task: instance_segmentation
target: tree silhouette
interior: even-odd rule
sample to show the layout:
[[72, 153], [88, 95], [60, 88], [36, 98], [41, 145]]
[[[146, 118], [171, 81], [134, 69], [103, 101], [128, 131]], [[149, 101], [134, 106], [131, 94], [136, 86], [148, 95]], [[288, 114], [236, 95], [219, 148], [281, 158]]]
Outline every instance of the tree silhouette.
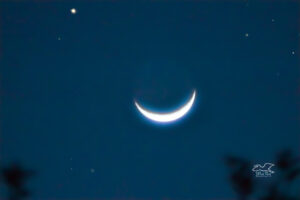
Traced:
[[27, 179], [34, 175], [34, 172], [30, 170], [25, 170], [18, 164], [12, 164], [11, 166], [2, 169], [2, 173], [4, 184], [6, 184], [8, 188], [8, 199], [11, 200], [20, 200], [25, 198], [29, 196], [30, 194], [29, 190], [25, 187], [25, 183]]
[[230, 172], [230, 177], [231, 183], [240, 200], [245, 200], [253, 191], [254, 182], [253, 177], [249, 172], [250, 170], [251, 172], [250, 164], [249, 162], [243, 159], [236, 157], [231, 156], [227, 156], [225, 159], [226, 164], [227, 164], [231, 171]]
[[292, 195], [289, 188], [291, 187], [296, 178], [300, 176], [300, 159], [295, 157], [290, 150], [284, 150], [277, 155], [275, 165], [279, 169], [275, 172], [278, 173], [277, 179], [274, 180], [270, 185], [263, 187], [255, 187], [257, 184], [251, 171], [252, 166], [250, 161], [240, 158], [232, 156], [225, 156], [225, 162], [230, 170], [230, 181], [232, 185], [234, 190], [237, 194], [240, 200], [244, 200], [248, 199], [251, 195], [258, 194], [264, 194], [258, 197], [259, 200], [300, 200], [300, 197], [296, 197]]

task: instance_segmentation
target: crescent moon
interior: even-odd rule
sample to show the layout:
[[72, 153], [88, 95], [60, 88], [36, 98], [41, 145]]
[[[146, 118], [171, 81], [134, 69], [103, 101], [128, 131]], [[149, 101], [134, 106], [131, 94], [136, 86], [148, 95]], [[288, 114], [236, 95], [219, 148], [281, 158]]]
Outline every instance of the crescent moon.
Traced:
[[157, 112], [153, 112], [144, 108], [141, 106], [135, 101], [135, 105], [139, 112], [145, 117], [155, 122], [166, 123], [173, 122], [181, 118], [187, 114], [189, 112], [193, 105], [195, 100], [196, 95], [196, 91], [194, 90], [192, 95], [191, 97], [184, 105], [172, 112], [164, 113]]

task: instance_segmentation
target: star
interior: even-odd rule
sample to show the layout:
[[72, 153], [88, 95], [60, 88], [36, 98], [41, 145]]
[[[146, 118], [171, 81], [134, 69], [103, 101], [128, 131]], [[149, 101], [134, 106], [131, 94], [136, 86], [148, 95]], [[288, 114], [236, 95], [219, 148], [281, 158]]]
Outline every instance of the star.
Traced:
[[96, 172], [95, 171], [95, 169], [91, 168], [90, 171], [92, 173]]
[[272, 18], [272, 22], [275, 22], [274, 18], [273, 20]]
[[61, 37], [58, 37], [59, 42], [61, 39]]
[[247, 33], [246, 32], [245, 37], [249, 37], [249, 33]]
[[295, 53], [295, 51], [292, 51], [293, 56]]
[[70, 10], [72, 14], [76, 14], [77, 12], [78, 11], [74, 8], [70, 9]]

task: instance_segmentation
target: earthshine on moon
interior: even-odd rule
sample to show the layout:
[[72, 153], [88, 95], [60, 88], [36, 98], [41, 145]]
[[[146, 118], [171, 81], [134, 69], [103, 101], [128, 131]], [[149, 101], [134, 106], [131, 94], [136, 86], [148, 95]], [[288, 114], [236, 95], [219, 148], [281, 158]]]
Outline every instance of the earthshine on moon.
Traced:
[[152, 121], [162, 123], [168, 123], [173, 122], [181, 118], [187, 114], [189, 112], [193, 105], [195, 100], [196, 95], [196, 91], [194, 89], [192, 96], [188, 101], [188, 102], [183, 105], [183, 106], [172, 112], [164, 113], [157, 112], [153, 112], [144, 108], [137, 103], [136, 101], [134, 102], [136, 107], [141, 114], [148, 119], [149, 119]]

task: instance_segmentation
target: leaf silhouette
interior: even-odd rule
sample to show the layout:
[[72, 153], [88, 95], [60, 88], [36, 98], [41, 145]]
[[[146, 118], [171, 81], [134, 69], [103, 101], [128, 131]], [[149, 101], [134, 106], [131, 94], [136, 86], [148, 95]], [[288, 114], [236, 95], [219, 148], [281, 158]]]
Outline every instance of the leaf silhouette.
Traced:
[[296, 168], [294, 169], [293, 169], [287, 173], [286, 178], [288, 181], [292, 181], [296, 179], [300, 174], [300, 168]]
[[281, 152], [280, 152], [277, 159], [276, 164], [276, 165], [279, 169], [285, 171], [283, 170], [287, 170], [291, 168], [294, 162], [293, 160], [292, 153], [290, 150], [285, 150]]
[[225, 163], [229, 166], [231, 170], [230, 179], [232, 185], [237, 194], [239, 195], [240, 199], [246, 199], [253, 191], [254, 186], [254, 182], [252, 176], [250, 168], [250, 162], [241, 158], [236, 157], [232, 156], [229, 156], [225, 157]]
[[34, 172], [30, 170], [25, 170], [18, 164], [14, 164], [9, 167], [5, 168], [2, 170], [2, 174], [4, 182], [8, 187], [10, 193], [9, 195], [9, 199], [12, 200], [17, 200], [22, 199], [29, 196], [30, 192], [25, 188], [25, 183], [27, 179], [34, 175]]

